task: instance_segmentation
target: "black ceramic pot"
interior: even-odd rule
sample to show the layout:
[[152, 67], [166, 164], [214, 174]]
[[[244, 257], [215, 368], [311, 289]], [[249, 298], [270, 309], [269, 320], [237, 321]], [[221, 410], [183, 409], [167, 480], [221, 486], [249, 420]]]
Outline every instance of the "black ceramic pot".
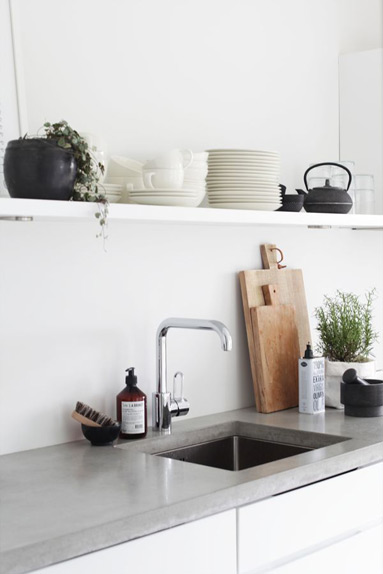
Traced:
[[344, 404], [345, 410], [344, 408], [345, 415], [359, 417], [370, 417], [383, 416], [383, 381], [374, 379], [363, 379], [369, 384], [367, 385], [346, 383], [342, 381], [341, 384], [341, 403]]
[[10, 141], [7, 145], [4, 158], [4, 177], [7, 188], [11, 197], [17, 198], [63, 200], [67, 200], [72, 196], [75, 182], [77, 168], [73, 153], [58, 146], [56, 142], [43, 139], [37, 138], [33, 139], [22, 139]]

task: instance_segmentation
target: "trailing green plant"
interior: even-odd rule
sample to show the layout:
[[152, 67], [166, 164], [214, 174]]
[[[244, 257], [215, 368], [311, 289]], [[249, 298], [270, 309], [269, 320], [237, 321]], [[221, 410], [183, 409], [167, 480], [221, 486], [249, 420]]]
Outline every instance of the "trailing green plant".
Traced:
[[46, 139], [56, 141], [57, 145], [72, 152], [77, 166], [76, 176], [73, 193], [71, 199], [75, 201], [94, 202], [98, 204], [99, 210], [95, 215], [98, 220], [101, 227], [100, 235], [106, 240], [106, 234], [108, 210], [108, 201], [105, 195], [99, 188], [99, 178], [104, 172], [104, 166], [93, 157], [85, 139], [64, 120], [59, 122], [55, 123], [46, 122], [43, 127]]
[[369, 361], [374, 342], [378, 340], [378, 333], [373, 330], [372, 321], [372, 308], [376, 292], [374, 288], [365, 294], [365, 302], [361, 302], [359, 297], [355, 294], [337, 291], [335, 297], [331, 298], [325, 295], [323, 306], [315, 309], [315, 316], [318, 322], [317, 327], [320, 337], [320, 341], [318, 345], [318, 351], [330, 361], [353, 362], [364, 362]]

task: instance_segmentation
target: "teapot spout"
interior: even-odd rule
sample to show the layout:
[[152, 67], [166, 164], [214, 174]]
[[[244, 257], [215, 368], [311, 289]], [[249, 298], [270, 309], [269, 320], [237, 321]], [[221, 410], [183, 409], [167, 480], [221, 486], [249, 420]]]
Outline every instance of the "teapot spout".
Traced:
[[297, 193], [300, 195], [308, 195], [307, 192], [301, 189], [296, 189]]

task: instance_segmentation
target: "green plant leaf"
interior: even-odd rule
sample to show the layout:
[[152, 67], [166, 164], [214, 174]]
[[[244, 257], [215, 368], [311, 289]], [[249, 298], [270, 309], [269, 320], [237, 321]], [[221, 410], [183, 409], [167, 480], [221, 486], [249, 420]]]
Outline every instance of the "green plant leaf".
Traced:
[[366, 293], [366, 303], [362, 303], [357, 295], [338, 291], [333, 299], [325, 295], [323, 306], [315, 309], [315, 316], [317, 320], [317, 327], [320, 337], [320, 342], [317, 350], [331, 361], [354, 362], [368, 359], [378, 338], [378, 334], [372, 329], [372, 306], [375, 295], [375, 289]]

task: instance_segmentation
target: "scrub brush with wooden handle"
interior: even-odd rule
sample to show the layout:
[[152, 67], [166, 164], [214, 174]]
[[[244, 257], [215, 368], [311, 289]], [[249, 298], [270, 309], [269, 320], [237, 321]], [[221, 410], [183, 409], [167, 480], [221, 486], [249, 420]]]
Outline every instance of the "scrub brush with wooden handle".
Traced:
[[79, 401], [76, 404], [75, 410], [72, 413], [72, 417], [79, 422], [85, 425], [95, 427], [112, 426], [116, 424], [116, 421], [115, 421], [106, 415], [95, 410], [89, 406]]

